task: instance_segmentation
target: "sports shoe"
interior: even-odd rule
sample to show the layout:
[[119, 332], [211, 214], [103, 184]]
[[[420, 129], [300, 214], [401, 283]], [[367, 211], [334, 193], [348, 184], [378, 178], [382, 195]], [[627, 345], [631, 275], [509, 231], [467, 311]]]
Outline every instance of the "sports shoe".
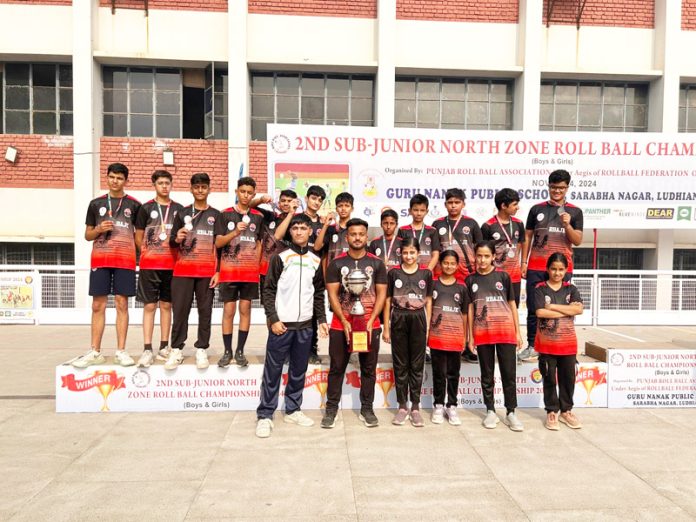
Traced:
[[463, 362], [474, 364], [478, 363], [478, 356], [475, 354], [467, 347], [462, 353], [461, 358]]
[[544, 425], [548, 430], [555, 431], [559, 430], [558, 414], [555, 412], [548, 412], [546, 420]]
[[337, 412], [333, 411], [326, 411], [324, 416], [321, 422], [321, 428], [330, 429], [335, 427], [335, 421]]
[[222, 356], [218, 362], [218, 366], [221, 368], [225, 368], [229, 366], [231, 361], [233, 357], [233, 353], [230, 351], [225, 351]]
[[244, 352], [240, 350], [236, 350], [234, 358], [237, 365], [241, 367], [245, 367], [248, 365], [248, 361], [244, 354]]
[[445, 414], [447, 418], [450, 425], [455, 426], [461, 426], [461, 421], [458, 415], [456, 406], [452, 405], [446, 409]]
[[196, 365], [197, 369], [207, 369], [209, 366], [209, 362], [208, 357], [207, 350], [202, 348], [198, 348], [195, 355]]
[[150, 367], [153, 363], [155, 358], [152, 350], [144, 350], [139, 359], [137, 363], [137, 367], [146, 368]]
[[272, 419], [268, 418], [264, 418], [258, 419], [255, 432], [256, 436], [260, 438], [266, 438], [270, 437], [274, 426]]
[[174, 370], [182, 363], [184, 358], [182, 349], [172, 349], [167, 360], [164, 365], [165, 370]]
[[114, 357], [114, 362], [124, 367], [127, 367], [135, 365], [134, 359], [124, 350], [116, 350]]
[[290, 414], [286, 414], [284, 417], [284, 422], [298, 425], [304, 427], [310, 427], [314, 425], [314, 421], [303, 413], [302, 411], [298, 410]]
[[415, 410], [411, 410], [410, 415], [410, 419], [412, 426], [417, 427], [424, 427], [425, 423], [421, 413], [420, 410], [416, 409]]
[[313, 364], [318, 365], [322, 364], [322, 360], [317, 353], [311, 353], [308, 360], [309, 364]]
[[494, 429], [497, 425], [499, 423], [499, 419], [497, 415], [494, 410], [488, 410], [487, 414], [482, 423], [483, 426], [488, 429]]
[[404, 408], [400, 408], [393, 419], [392, 422], [393, 425], [400, 425], [398, 426], [404, 425], [409, 416], [408, 410]]
[[361, 410], [359, 418], [365, 425], [365, 426], [369, 428], [376, 427], [379, 425], [379, 421], [373, 410], [369, 409], [370, 410]]
[[440, 404], [435, 404], [431, 416], [431, 422], [435, 424], [442, 424], [444, 421], [444, 405]]
[[105, 357], [99, 351], [91, 350], [78, 358], [71, 363], [73, 367], [80, 368], [85, 368], [89, 366], [94, 365], [104, 364], [106, 361]]
[[559, 421], [565, 424], [569, 427], [573, 429], [578, 429], [582, 428], [582, 424], [572, 411], [569, 411], [560, 414]]
[[519, 360], [525, 362], [534, 362], [538, 360], [539, 353], [535, 351], [533, 345], [519, 352], [518, 357]]
[[507, 414], [505, 418], [505, 422], [512, 431], [518, 432], [522, 432], [524, 429], [522, 422], [517, 418], [515, 413], [513, 412]]
[[168, 359], [169, 355], [171, 352], [172, 348], [168, 346], [166, 347], [158, 350], [158, 352], [156, 356], [156, 360], [162, 361], [166, 361]]

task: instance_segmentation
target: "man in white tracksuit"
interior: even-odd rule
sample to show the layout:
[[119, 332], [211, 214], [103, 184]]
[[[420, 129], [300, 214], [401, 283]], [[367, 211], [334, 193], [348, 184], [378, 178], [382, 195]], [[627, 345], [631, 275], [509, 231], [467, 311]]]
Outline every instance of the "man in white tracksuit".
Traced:
[[261, 390], [261, 400], [257, 412], [256, 436], [263, 438], [269, 437], [273, 428], [273, 415], [278, 403], [283, 364], [289, 358], [288, 380], [285, 390], [285, 422], [307, 427], [315, 423], [300, 410], [312, 338], [312, 316], [317, 318], [320, 336], [328, 337], [328, 326], [326, 322], [324, 293], [325, 287], [320, 258], [307, 246], [312, 227], [309, 217], [304, 214], [298, 214], [292, 218], [289, 227], [291, 241], [286, 250], [271, 256], [262, 294], [262, 300], [270, 327]]

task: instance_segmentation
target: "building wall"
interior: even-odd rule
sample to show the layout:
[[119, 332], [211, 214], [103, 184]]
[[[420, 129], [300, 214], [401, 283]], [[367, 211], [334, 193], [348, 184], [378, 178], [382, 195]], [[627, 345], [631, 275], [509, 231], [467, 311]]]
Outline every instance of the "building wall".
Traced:
[[[645, 28], [653, 28], [655, 23], [655, 5], [653, 0], [587, 0], [580, 21], [581, 26], [599, 26]], [[550, 23], [556, 25], [577, 25], [578, 1], [556, 1], [553, 6], [553, 11], [550, 18]], [[543, 23], [548, 23], [547, 17], [549, 0], [544, 0], [543, 7]]]
[[696, 0], [682, 0], [681, 15], [681, 26], [682, 30], [691, 31], [696, 30]]
[[294, 0], [290, 2], [286, 0], [248, 0], [248, 13], [261, 14], [288, 15], [321, 16], [371, 18], [376, 18], [378, 0]]
[[444, 2], [440, 0], [397, 0], [396, 18], [403, 20], [456, 21], [463, 22], [510, 23], [518, 23], [519, 5], [517, 0], [498, 0], [482, 2], [478, 0], [455, 0]]
[[[205, 0], [201, 1], [189, 0], [148, 0], [149, 9], [170, 10], [216, 11], [219, 12], [227, 12], [228, 8], [228, 4], [227, 0]], [[144, 4], [143, 0], [116, 0], [115, 5], [116, 9], [129, 9], [144, 10]], [[100, 0], [99, 6], [112, 8], [112, 0]]]
[[49, 188], [72, 189], [73, 183], [73, 138], [69, 136], [27, 135], [0, 134], [0, 152], [3, 159], [7, 147], [13, 147], [18, 150], [17, 158], [14, 164], [0, 159], [0, 187], [7, 188]]
[[268, 191], [267, 160], [267, 142], [263, 141], [253, 141], [249, 143], [249, 175], [257, 181], [257, 192], [262, 193]]

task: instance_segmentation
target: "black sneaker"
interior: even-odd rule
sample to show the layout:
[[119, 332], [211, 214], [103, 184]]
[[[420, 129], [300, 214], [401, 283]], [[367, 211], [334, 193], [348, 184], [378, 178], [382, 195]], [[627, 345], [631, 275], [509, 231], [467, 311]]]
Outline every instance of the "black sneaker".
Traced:
[[426, 351], [425, 356], [425, 362], [428, 363], [432, 363], [431, 353], [430, 355], [430, 353]]
[[327, 411], [321, 421], [321, 428], [330, 429], [335, 427], [335, 421], [337, 412], [333, 411]]
[[233, 357], [233, 353], [230, 351], [225, 351], [223, 355], [218, 362], [218, 366], [222, 368], [225, 368], [229, 366], [231, 361]]
[[242, 367], [246, 367], [248, 365], [248, 361], [243, 351], [239, 350], [237, 350], [234, 356], [235, 362], [238, 366]]
[[377, 417], [372, 409], [368, 410], [361, 410], [359, 418], [365, 425], [365, 426], [369, 428], [376, 427], [379, 425], [379, 421]]
[[464, 362], [473, 364], [478, 363], [478, 359], [477, 355], [472, 352], [469, 348], [466, 348], [462, 353], [461, 358]]
[[308, 360], [309, 364], [314, 364], [318, 365], [322, 364], [322, 360], [317, 353], [311, 353]]

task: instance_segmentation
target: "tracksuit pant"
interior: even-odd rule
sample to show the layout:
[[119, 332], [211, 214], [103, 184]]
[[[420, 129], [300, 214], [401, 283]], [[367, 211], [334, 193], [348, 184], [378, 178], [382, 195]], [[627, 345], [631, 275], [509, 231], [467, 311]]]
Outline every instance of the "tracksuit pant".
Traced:
[[491, 344], [477, 346], [477, 350], [481, 374], [481, 386], [485, 406], [489, 410], [495, 410], [494, 393], [494, 376], [496, 353], [497, 355], [501, 378], [504, 397], [504, 403], [508, 412], [513, 411], [517, 406], [516, 383], [516, 369], [517, 365], [516, 352], [516, 347], [512, 344]]
[[431, 358], [433, 378], [433, 404], [445, 405], [446, 407], [457, 406], [458, 402], [457, 395], [460, 376], [461, 360], [460, 352], [435, 349], [431, 348]]
[[425, 311], [423, 309], [414, 311], [392, 308], [390, 331], [396, 394], [400, 409], [407, 407], [409, 397], [413, 408], [419, 408], [425, 359], [426, 337], [427, 328]]
[[543, 387], [545, 408], [547, 412], [565, 412], [570, 411], [573, 407], [573, 399], [576, 375], [576, 355], [562, 355], [540, 354], [538, 363], [540, 372], [543, 378]]
[[174, 276], [171, 285], [173, 317], [172, 321], [171, 348], [183, 349], [188, 333], [189, 316], [194, 296], [196, 298], [198, 314], [198, 338], [194, 345], [197, 348], [208, 349], [211, 332], [211, 321], [214, 293], [214, 289], [210, 288], [210, 278], [200, 278], [180, 277]]

